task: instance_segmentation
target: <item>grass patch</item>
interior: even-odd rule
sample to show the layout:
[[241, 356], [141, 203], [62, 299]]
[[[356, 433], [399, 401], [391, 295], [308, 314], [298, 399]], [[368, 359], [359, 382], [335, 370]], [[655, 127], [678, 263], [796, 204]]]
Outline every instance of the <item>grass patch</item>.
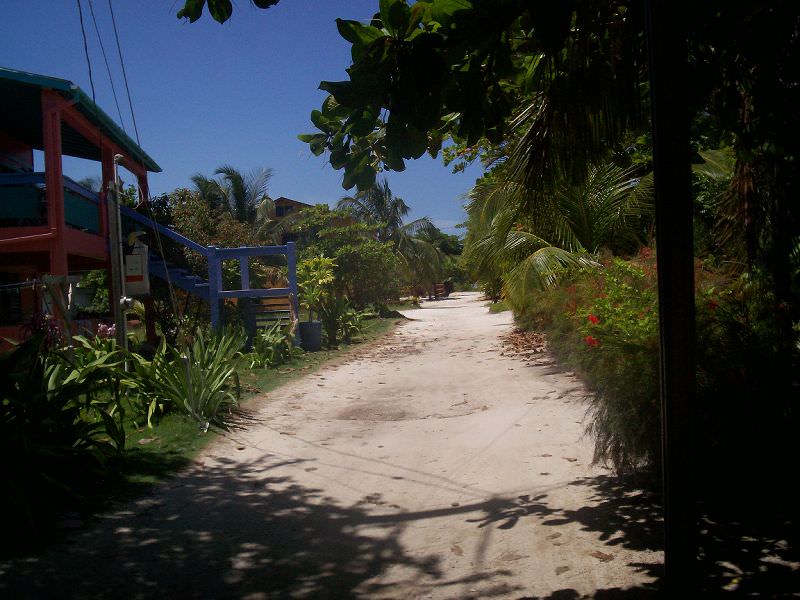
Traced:
[[419, 303], [414, 303], [410, 298], [400, 301], [391, 303], [387, 305], [388, 310], [393, 311], [399, 311], [403, 310], [416, 309], [420, 307]]
[[494, 314], [510, 310], [510, 306], [503, 300], [493, 303], [488, 304], [489, 312]]

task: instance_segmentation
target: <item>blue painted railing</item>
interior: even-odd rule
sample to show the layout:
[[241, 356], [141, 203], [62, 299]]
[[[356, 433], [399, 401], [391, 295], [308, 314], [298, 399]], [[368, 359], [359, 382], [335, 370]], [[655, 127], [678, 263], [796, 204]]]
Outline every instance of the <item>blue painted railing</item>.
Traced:
[[[195, 284], [183, 288], [189, 291], [203, 289], [203, 293], [193, 292], [207, 299], [210, 305], [211, 322], [213, 329], [219, 329], [222, 325], [221, 301], [227, 298], [246, 298], [289, 297], [296, 317], [299, 315], [298, 292], [296, 273], [296, 251], [294, 242], [289, 242], [285, 245], [275, 246], [255, 246], [231, 248], [206, 247], [126, 207], [120, 207], [121, 214], [147, 227], [200, 254], [206, 258], [208, 266], [207, 295], [205, 291], [205, 282]], [[285, 255], [287, 260], [289, 286], [285, 288], [250, 288], [249, 258], [256, 256], [274, 256]], [[225, 290], [222, 278], [222, 264], [224, 260], [239, 260], [241, 285], [240, 289]], [[170, 271], [165, 265], [163, 271]]]

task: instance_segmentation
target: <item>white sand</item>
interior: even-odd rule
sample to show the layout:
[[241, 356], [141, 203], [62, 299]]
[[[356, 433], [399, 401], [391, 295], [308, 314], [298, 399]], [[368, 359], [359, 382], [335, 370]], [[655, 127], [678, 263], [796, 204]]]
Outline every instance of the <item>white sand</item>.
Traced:
[[212, 445], [195, 468], [160, 487], [154, 497], [115, 514], [67, 547], [77, 566], [111, 555], [107, 569], [80, 577], [57, 547], [32, 572], [52, 574], [41, 578], [41, 586], [73, 581], [75, 596], [262, 598], [306, 597], [421, 598], [547, 597], [576, 598], [604, 590], [646, 585], [663, 556], [634, 537], [630, 515], [639, 514], [635, 496], [620, 503], [624, 490], [610, 500], [605, 493], [616, 481], [607, 470], [591, 466], [591, 441], [583, 435], [584, 401], [575, 377], [525, 365], [521, 360], [500, 355], [499, 336], [511, 328], [510, 313], [490, 314], [476, 294], [457, 293], [449, 299], [425, 304], [384, 341], [353, 352], [347, 360], [292, 383], [248, 404], [257, 422]]

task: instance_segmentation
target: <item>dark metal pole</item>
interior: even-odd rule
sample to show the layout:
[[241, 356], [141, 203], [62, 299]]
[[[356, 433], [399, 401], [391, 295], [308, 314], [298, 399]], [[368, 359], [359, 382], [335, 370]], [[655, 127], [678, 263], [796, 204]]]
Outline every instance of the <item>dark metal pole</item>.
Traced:
[[692, 428], [695, 410], [695, 335], [693, 245], [687, 65], [686, 19], [689, 12], [685, 1], [645, 0], [649, 51], [654, 150], [658, 283], [659, 291], [661, 396], [665, 539], [665, 586], [670, 598], [696, 587], [697, 523], [692, 450]]

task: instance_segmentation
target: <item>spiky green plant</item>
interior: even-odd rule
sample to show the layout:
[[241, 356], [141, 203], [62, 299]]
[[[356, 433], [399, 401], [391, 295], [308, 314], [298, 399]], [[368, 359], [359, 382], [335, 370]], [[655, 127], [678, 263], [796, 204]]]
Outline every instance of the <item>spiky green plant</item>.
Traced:
[[205, 430], [211, 425], [227, 429], [227, 418], [233, 408], [237, 406], [240, 395], [238, 372], [242, 359], [241, 351], [246, 341], [246, 335], [241, 328], [227, 327], [218, 334], [206, 335], [198, 328], [189, 344], [183, 349], [169, 347], [163, 340], [152, 360], [148, 361], [137, 355], [135, 365], [135, 388], [144, 397], [148, 422], [162, 404], [166, 411], [171, 407], [186, 414], [200, 423], [201, 428]]

